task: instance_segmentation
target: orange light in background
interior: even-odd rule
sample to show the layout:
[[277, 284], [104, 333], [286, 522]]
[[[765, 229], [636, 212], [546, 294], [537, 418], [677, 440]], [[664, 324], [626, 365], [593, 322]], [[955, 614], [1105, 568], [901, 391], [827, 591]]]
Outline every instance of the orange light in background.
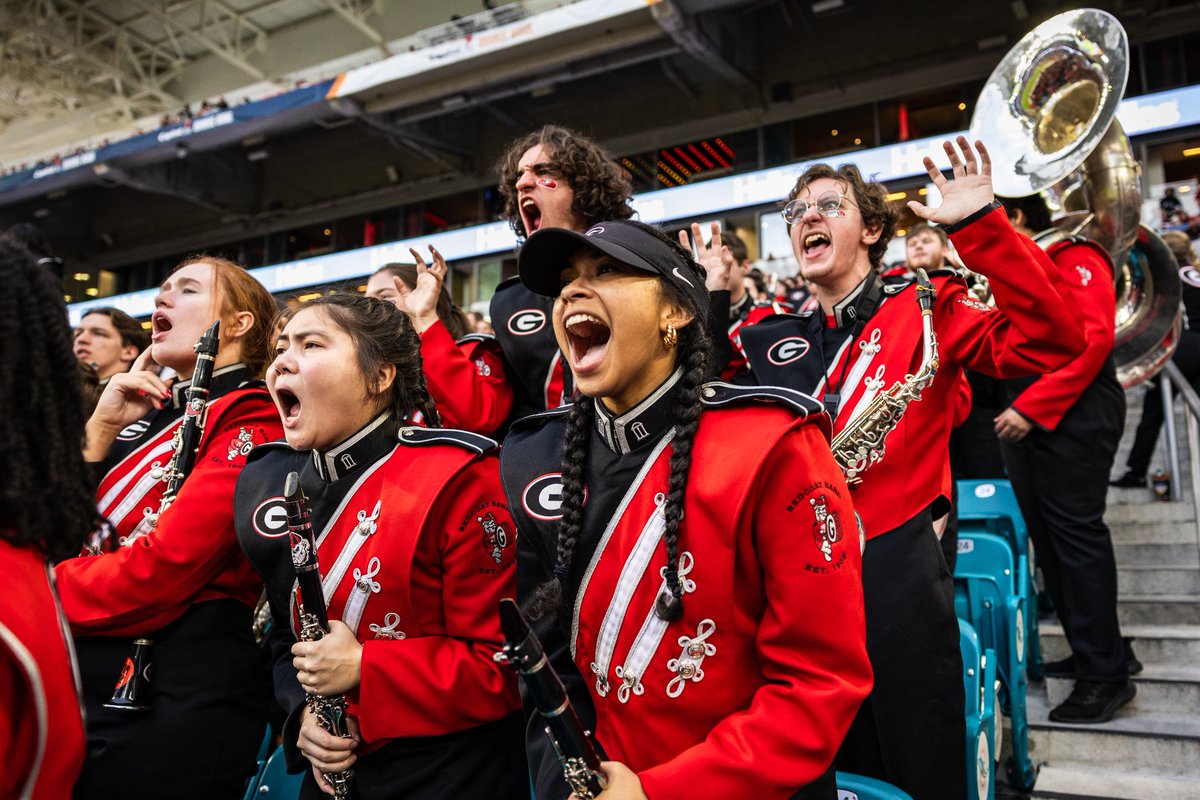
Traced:
[[907, 197], [907, 193], [903, 191], [889, 193], [886, 197], [886, 201], [892, 202], [905, 199]]
[[965, 102], [960, 102], [958, 105], [958, 110], [963, 111], [965, 111], [967, 106]]
[[1196, 147], [1194, 148], [1187, 148], [1182, 151], [1183, 156], [1188, 157], [1200, 155], [1200, 147]]
[[831, 130], [831, 135], [835, 137], [839, 135], [839, 130], [835, 128]]

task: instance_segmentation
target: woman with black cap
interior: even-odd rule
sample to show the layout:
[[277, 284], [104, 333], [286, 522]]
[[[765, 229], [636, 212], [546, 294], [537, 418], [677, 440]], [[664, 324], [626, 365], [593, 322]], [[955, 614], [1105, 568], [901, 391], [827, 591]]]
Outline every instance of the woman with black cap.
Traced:
[[[502, 477], [518, 529], [518, 596], [607, 758], [605, 798], [678, 797], [741, 798], [835, 797], [832, 759], [871, 682], [865, 647], [858, 528], [844, 480], [828, 449], [828, 420], [813, 399], [791, 391], [703, 383], [710, 346], [703, 320], [708, 304], [703, 271], [686, 251], [651, 226], [624, 221], [599, 223], [583, 234], [550, 228], [533, 234], [519, 256], [520, 279], [534, 292], [555, 298], [552, 324], [580, 392], [575, 403], [516, 423], [502, 454]], [[538, 799], [561, 800], [570, 794], [539, 725], [530, 725], [529, 756]]]

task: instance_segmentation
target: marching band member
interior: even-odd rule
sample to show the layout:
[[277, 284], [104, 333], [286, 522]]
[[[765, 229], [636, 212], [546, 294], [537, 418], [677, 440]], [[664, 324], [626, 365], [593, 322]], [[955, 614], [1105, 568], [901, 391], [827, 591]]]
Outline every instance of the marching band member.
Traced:
[[[262, 585], [238, 548], [232, 513], [233, 486], [251, 448], [281, 435], [280, 421], [259, 378], [267, 359], [266, 343], [276, 306], [270, 294], [243, 269], [223, 259], [199, 257], [185, 261], [161, 285], [152, 319], [152, 345], [130, 372], [113, 376], [87, 426], [86, 458], [103, 461], [96, 502], [113, 527], [107, 541], [116, 551], [71, 559], [56, 567], [64, 611], [77, 638], [87, 708], [89, 753], [76, 798], [109, 797], [118, 785], [123, 798], [158, 798], [169, 785], [172, 797], [239, 797], [253, 768], [266, 721], [261, 657], [250, 632], [252, 612]], [[205, 426], [196, 463], [173, 503], [149, 530], [142, 519], [159, 508], [163, 485], [159, 475], [173, 454], [172, 436], [183, 420], [183, 401], [196, 365], [195, 343], [216, 318], [221, 321], [221, 344], [215, 360]], [[151, 709], [141, 712], [105, 708], [133, 637], [154, 640]], [[148, 368], [154, 362], [173, 369], [180, 379], [169, 387]]]
[[[1115, 337], [1116, 300], [1112, 262], [1102, 246], [1081, 237], [1068, 237], [1049, 246], [1047, 252], [1081, 309], [1088, 346], [1084, 353], [1060, 369], [1044, 375], [1004, 382], [1008, 405], [995, 419], [995, 430], [1012, 485], [1036, 551], [1038, 563], [1071, 649], [1071, 657], [1044, 665], [1047, 675], [1075, 679], [1072, 695], [1048, 713], [1052, 721], [1081, 724], [1106, 722], [1137, 693], [1129, 666], [1137, 663], [1130, 645], [1122, 639], [1117, 610], [1117, 572], [1111, 535], [1104, 521], [1109, 475], [1125, 424], [1125, 394], [1116, 376], [1112, 353]], [[1028, 236], [1052, 229], [1051, 216], [1041, 195], [1000, 199], [1015, 229]]]
[[419, 336], [428, 389], [446, 425], [488, 435], [495, 433], [506, 420], [512, 408], [513, 392], [506, 379], [502, 355], [496, 337], [472, 332], [462, 311], [454, 305], [444, 285], [449, 268], [440, 253], [430, 246], [433, 262], [428, 268], [418, 252], [410, 249], [417, 264], [388, 264], [371, 274], [367, 284], [367, 295], [388, 301], [407, 314]]
[[[0, 338], [11, 345], [0, 349], [0, 417], [4, 422], [0, 452], [5, 455], [0, 475], [0, 572], [4, 577], [4, 590], [0, 595], [0, 797], [57, 800], [69, 797], [84, 760], [85, 740], [72, 646], [56, 601], [53, 578], [48, 563], [77, 553], [96, 516], [89, 481], [79, 447], [84, 427], [84, 405], [63, 304], [61, 284], [24, 247], [4, 237], [0, 242], [0, 274], [5, 275], [5, 291], [0, 294]], [[38, 386], [55, 388], [47, 394], [29, 390]]]
[[[519, 255], [520, 278], [530, 290], [554, 299], [553, 327], [581, 395], [574, 404], [518, 421], [505, 443], [501, 473], [518, 528], [518, 594], [568, 685], [573, 688], [582, 717], [592, 717], [609, 784], [601, 798], [774, 798], [835, 796], [831, 760], [872, 680], [865, 653], [858, 531], [847, 488], [828, 448], [828, 421], [817, 402], [796, 392], [705, 384], [709, 346], [705, 322], [709, 301], [702, 270], [688, 252], [656, 229], [634, 221], [604, 221], [582, 234], [563, 229], [538, 231]], [[538, 800], [564, 800], [569, 792], [540, 726], [531, 723], [527, 744]]]
[[[527, 798], [529, 781], [521, 756], [521, 726], [515, 680], [492, 659], [501, 641], [497, 609], [499, 599], [513, 592], [516, 558], [513, 525], [501, 491], [494, 441], [474, 433], [405, 424], [419, 410], [431, 426], [439, 419], [424, 382], [418, 337], [406, 316], [379, 299], [335, 294], [299, 308], [283, 330], [266, 377], [288, 440], [257, 450], [237, 486], [236, 511], [241, 545], [266, 582], [272, 615], [276, 698], [289, 715], [282, 738], [291, 771], [307, 770], [302, 797], [333, 793], [319, 773], [354, 770], [357, 798]], [[317, 642], [299, 642], [292, 609], [295, 578], [282, 499], [287, 473], [297, 471], [310, 504], [332, 631]], [[304, 702], [307, 691], [323, 695], [346, 694], [353, 739], [338, 738], [322, 730]]]
[[[1000, 377], [1044, 372], [1060, 367], [1083, 349], [1081, 329], [1055, 270], [1038, 246], [1014, 232], [993, 196], [987, 152], [977, 141], [978, 154], [959, 136], [962, 157], [946, 142], [954, 178], [948, 181], [927, 157], [924, 164], [944, 199], [936, 210], [910, 201], [914, 214], [945, 226], [966, 266], [990, 277], [998, 308], [975, 301], [955, 272], [936, 273], [933, 321], [940, 359], [935, 380], [907, 410], [887, 440], [886, 456], [862, 474], [853, 505], [862, 517], [868, 543], [862, 560], [869, 648], [876, 686], [861, 710], [838, 758], [838, 768], [886, 780], [919, 800], [963, 797], [965, 790], [963, 684], [951, 576], [933, 530], [933, 521], [947, 513], [948, 437], [965, 366]], [[914, 283], [886, 284], [875, 275], [895, 226], [895, 212], [887, 205], [885, 186], [864, 180], [855, 166], [807, 168], [793, 189], [783, 213], [802, 274], [822, 306], [819, 314], [773, 316], [741, 332], [754, 376], [762, 384], [781, 385], [823, 397], [838, 433], [859, 421], [861, 412], [883, 392], [913, 373], [922, 359], [923, 335]]]

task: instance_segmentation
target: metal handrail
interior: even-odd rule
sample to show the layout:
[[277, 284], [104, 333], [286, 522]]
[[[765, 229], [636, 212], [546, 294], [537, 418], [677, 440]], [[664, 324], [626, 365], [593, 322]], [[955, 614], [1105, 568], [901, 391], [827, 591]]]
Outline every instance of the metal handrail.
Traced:
[[1174, 394], [1183, 399], [1186, 412], [1185, 419], [1193, 505], [1195, 510], [1198, 544], [1200, 544], [1200, 397], [1173, 361], [1169, 361], [1159, 375], [1168, 379], [1162, 382], [1162, 397], [1168, 454], [1172, 478], [1171, 485], [1171, 500], [1179, 500], [1181, 496], [1178, 443], [1174, 417]]

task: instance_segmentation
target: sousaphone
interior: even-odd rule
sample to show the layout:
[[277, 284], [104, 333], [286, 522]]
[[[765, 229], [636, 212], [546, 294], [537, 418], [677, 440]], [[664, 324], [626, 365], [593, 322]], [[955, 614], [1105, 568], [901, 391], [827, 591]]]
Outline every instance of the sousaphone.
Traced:
[[1054, 217], [1054, 228], [1036, 237], [1043, 248], [1068, 235], [1083, 235], [1107, 249], [1115, 266], [1117, 305], [1114, 357], [1119, 380], [1127, 389], [1149, 378], [1165, 365], [1177, 344], [1182, 320], [1179, 276], [1171, 252], [1153, 230], [1140, 223], [1141, 198], [1140, 169], [1116, 114], [1129, 72], [1129, 50], [1126, 32], [1114, 16], [1098, 9], [1079, 9], [1057, 15], [1038, 26], [1009, 51], [987, 81], [976, 106], [970, 126], [971, 139], [983, 139], [992, 156], [994, 189], [999, 196], [1018, 197], [1044, 192]]

